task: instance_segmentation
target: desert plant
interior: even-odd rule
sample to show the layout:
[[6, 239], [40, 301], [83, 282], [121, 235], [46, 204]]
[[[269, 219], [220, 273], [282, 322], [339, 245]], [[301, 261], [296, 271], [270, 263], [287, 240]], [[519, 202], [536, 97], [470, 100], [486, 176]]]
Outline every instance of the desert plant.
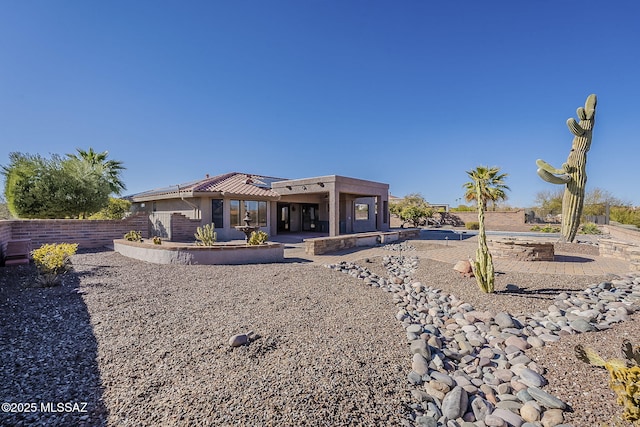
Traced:
[[479, 222], [466, 222], [465, 224], [465, 228], [469, 230], [479, 230], [480, 225]]
[[196, 239], [196, 245], [201, 246], [212, 246], [216, 242], [217, 238], [217, 234], [215, 231], [214, 224], [206, 224], [201, 227], [197, 227], [196, 232], [194, 235]]
[[154, 236], [152, 240], [153, 242], [153, 244], [157, 245], [161, 245], [162, 243], [162, 241], [160, 237], [158, 236]]
[[587, 151], [588, 153], [592, 140], [592, 132], [595, 121], [595, 114], [597, 99], [595, 94], [591, 94], [587, 99], [584, 107], [578, 107], [577, 114], [580, 120], [579, 124], [574, 118], [567, 119], [567, 125], [570, 131], [574, 136], [571, 149], [567, 161], [559, 168], [555, 168], [540, 158], [536, 162], [538, 167], [537, 172], [542, 179], [553, 184], [566, 185], [562, 203], [562, 241], [573, 242], [578, 230], [583, 209], [585, 196]]
[[123, 236], [128, 241], [133, 241], [135, 242], [142, 241], [142, 235], [140, 231], [131, 230]]
[[581, 233], [584, 234], [602, 234], [602, 232], [598, 226], [594, 223], [586, 223], [582, 225], [581, 229]]
[[538, 225], [532, 227], [530, 230], [533, 231], [547, 233], [558, 233], [561, 231], [560, 227], [547, 224], [543, 225], [542, 227]]
[[32, 256], [35, 264], [38, 270], [38, 275], [37, 282], [43, 286], [54, 286], [60, 284], [62, 276], [71, 268], [71, 264], [70, 257], [77, 252], [78, 244], [61, 243], [59, 244], [44, 244], [39, 248], [32, 251]]
[[485, 221], [485, 212], [488, 200], [496, 200], [504, 195], [504, 190], [510, 189], [504, 183], [505, 174], [499, 174], [499, 168], [479, 166], [475, 169], [466, 173], [473, 180], [466, 183], [462, 186], [467, 189], [465, 196], [466, 201], [476, 200], [478, 211], [478, 222], [479, 226], [478, 243], [478, 248], [476, 252], [476, 260], [472, 263], [473, 271], [475, 277], [478, 285], [483, 292], [488, 293], [494, 293], [495, 281], [494, 268], [491, 254], [490, 254], [486, 240]]
[[634, 422], [640, 420], [640, 349], [637, 347], [634, 349], [628, 340], [623, 340], [622, 350], [625, 360], [617, 359], [606, 361], [591, 349], [585, 348], [580, 345], [575, 347], [575, 352], [578, 359], [589, 364], [600, 367], [604, 367], [610, 373], [610, 379], [609, 386], [617, 395], [617, 403], [624, 406], [624, 411], [623, 418], [628, 421]]
[[261, 230], [257, 230], [259, 231], [253, 231], [251, 234], [249, 239], [247, 243], [250, 245], [259, 245], [264, 243], [267, 241], [268, 237], [267, 233]]

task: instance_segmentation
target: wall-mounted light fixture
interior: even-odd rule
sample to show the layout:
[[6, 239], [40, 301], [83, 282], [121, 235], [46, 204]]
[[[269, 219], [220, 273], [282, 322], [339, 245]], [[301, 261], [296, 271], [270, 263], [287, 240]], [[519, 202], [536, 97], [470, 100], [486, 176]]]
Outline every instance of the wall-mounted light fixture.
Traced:
[[292, 190], [292, 186], [288, 185], [285, 187], [289, 190]]
[[324, 187], [325, 186], [324, 183], [320, 182], [316, 183], [321, 187]]

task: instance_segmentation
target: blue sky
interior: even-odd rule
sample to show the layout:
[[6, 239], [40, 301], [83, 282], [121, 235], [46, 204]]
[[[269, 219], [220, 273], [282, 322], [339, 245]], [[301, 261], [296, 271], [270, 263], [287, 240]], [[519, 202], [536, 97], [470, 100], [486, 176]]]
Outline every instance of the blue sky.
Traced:
[[532, 207], [537, 192], [560, 188], [537, 177], [535, 160], [540, 157], [558, 168], [567, 159], [573, 138], [564, 124], [592, 92], [599, 96], [595, 130], [587, 165], [588, 188], [599, 187], [634, 205], [640, 205], [637, 172], [640, 152], [637, 127], [640, 115], [640, 24], [640, 1], [429, 1], [321, 0], [271, 1], [0, 1], [0, 165], [7, 165], [10, 151], [44, 155], [72, 153], [76, 147], [109, 152], [112, 159], [124, 161], [127, 194], [233, 171], [294, 178], [337, 174], [389, 183], [394, 196], [419, 192], [430, 202], [458, 205], [469, 170], [479, 165], [497, 166], [508, 175], [510, 206]]

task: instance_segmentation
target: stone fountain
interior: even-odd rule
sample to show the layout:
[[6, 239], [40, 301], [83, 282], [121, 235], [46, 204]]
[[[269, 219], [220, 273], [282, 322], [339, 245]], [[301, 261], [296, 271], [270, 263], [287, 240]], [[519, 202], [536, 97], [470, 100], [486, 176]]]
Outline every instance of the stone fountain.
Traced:
[[243, 220], [246, 224], [243, 226], [235, 226], [234, 228], [244, 233], [246, 237], [246, 241], [248, 244], [252, 232], [259, 230], [261, 228], [258, 226], [251, 226], [250, 224], [251, 220], [250, 213], [247, 211], [245, 216]]

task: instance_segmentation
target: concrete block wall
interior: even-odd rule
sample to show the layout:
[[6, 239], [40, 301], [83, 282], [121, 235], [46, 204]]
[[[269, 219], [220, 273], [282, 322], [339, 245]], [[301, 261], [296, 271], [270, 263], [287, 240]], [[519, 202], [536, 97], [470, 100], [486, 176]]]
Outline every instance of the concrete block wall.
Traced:
[[[525, 210], [520, 210], [516, 211], [485, 211], [485, 226], [488, 230], [523, 231], [522, 228], [530, 228], [528, 224], [525, 224]], [[478, 212], [451, 212], [451, 215], [454, 215], [460, 218], [465, 224], [469, 222], [478, 222]]]
[[79, 248], [96, 248], [111, 245], [114, 239], [120, 239], [129, 231], [133, 230], [140, 231], [144, 237], [148, 237], [148, 215], [135, 215], [122, 220], [88, 220], [66, 219], [41, 219], [0, 221], [0, 242], [3, 248], [8, 240], [23, 239], [31, 239], [33, 249], [47, 243], [78, 243]]
[[[485, 227], [489, 230], [498, 231], [530, 231], [531, 225], [525, 223], [525, 210], [519, 210], [517, 211], [485, 211]], [[468, 212], [450, 212], [450, 215], [458, 217], [461, 221], [465, 223], [478, 221], [478, 214], [474, 211], [470, 211]], [[402, 222], [398, 217], [391, 217], [391, 227], [400, 227]]]

